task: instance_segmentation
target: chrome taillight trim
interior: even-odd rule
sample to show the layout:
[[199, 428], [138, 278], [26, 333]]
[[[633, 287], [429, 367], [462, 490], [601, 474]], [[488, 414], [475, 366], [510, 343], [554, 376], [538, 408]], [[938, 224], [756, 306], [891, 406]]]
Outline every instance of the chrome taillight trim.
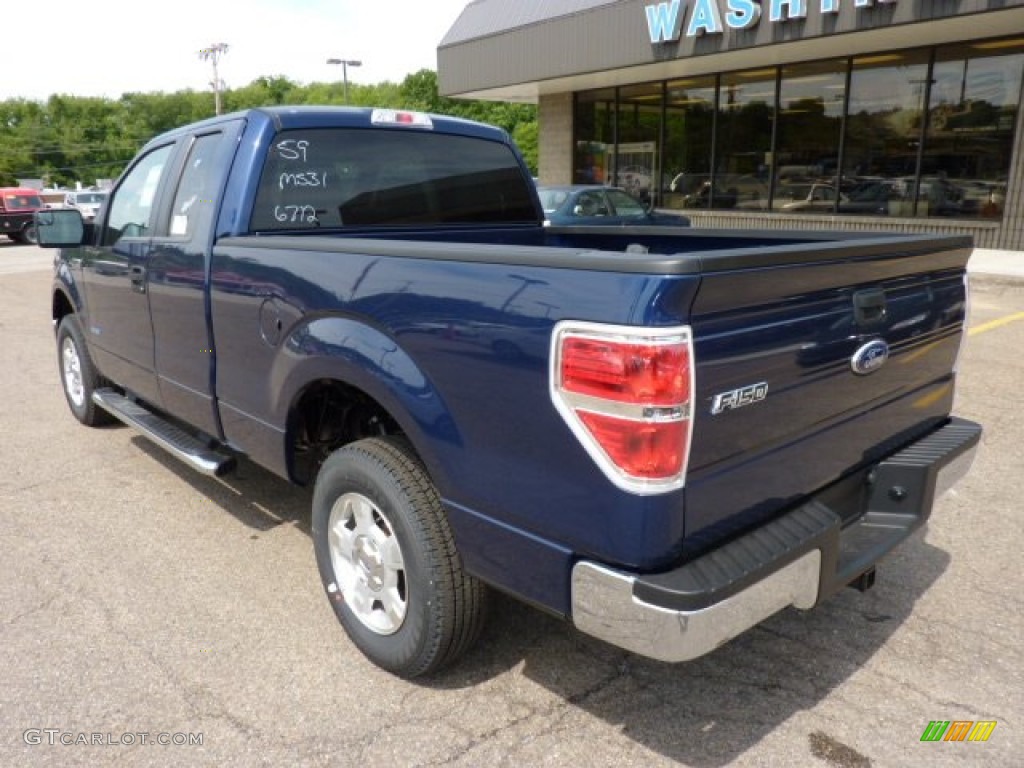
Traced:
[[[554, 406], [574, 435], [605, 476], [618, 488], [637, 495], [655, 495], [684, 488], [692, 443], [694, 416], [693, 400], [695, 396], [695, 365], [692, 328], [688, 325], [661, 328], [604, 324], [585, 321], [561, 321], [553, 328], [549, 358], [549, 393]], [[689, 401], [673, 406], [619, 403], [613, 400], [567, 392], [562, 387], [562, 342], [568, 336], [626, 344], [669, 345], [682, 343], [687, 346], [689, 382]], [[645, 423], [686, 420], [686, 447], [680, 471], [671, 477], [653, 480], [628, 474], [613, 461], [583, 423], [578, 414], [579, 410]]]

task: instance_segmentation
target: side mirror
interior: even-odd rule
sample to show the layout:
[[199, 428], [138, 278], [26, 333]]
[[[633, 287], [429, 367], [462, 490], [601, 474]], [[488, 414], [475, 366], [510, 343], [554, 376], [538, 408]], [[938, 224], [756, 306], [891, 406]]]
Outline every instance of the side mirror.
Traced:
[[574, 216], [575, 215], [579, 216], [583, 215], [583, 206], [579, 204], [577, 204], [573, 209]]
[[85, 234], [85, 226], [80, 212], [76, 209], [50, 209], [37, 211], [35, 215], [35, 222], [38, 235], [38, 246], [45, 248], [72, 248], [82, 245]]

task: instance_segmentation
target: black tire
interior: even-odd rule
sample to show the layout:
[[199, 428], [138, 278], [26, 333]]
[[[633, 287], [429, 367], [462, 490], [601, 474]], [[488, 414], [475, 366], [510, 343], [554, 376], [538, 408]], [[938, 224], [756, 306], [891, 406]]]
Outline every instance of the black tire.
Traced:
[[[488, 589], [482, 582], [465, 573], [437, 492], [418, 458], [404, 439], [395, 437], [364, 439], [339, 449], [322, 464], [315, 485], [312, 514], [312, 532], [319, 573], [335, 614], [355, 645], [377, 666], [406, 679], [436, 672], [467, 651], [478, 637], [486, 615]], [[355, 519], [373, 520], [369, 530]], [[398, 603], [402, 608], [400, 621], [395, 619]], [[391, 559], [391, 568], [382, 562]], [[397, 541], [397, 557], [392, 556]]]
[[21, 231], [19, 239], [19, 242], [26, 244], [30, 244], [34, 245], [38, 243], [38, 232], [34, 223], [25, 226]]
[[76, 419], [88, 426], [101, 426], [113, 422], [113, 417], [93, 402], [92, 395], [95, 390], [108, 385], [107, 381], [100, 375], [90, 357], [79, 322], [73, 313], [64, 317], [58, 326], [57, 339], [58, 364], [62, 388], [69, 407]]

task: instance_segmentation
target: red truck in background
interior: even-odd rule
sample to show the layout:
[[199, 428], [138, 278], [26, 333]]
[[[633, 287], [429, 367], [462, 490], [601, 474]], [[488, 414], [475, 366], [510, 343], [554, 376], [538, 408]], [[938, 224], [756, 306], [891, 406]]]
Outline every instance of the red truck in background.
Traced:
[[32, 189], [15, 187], [13, 188], [0, 188], [0, 233], [5, 235], [12, 240], [19, 243], [33, 244], [37, 243], [37, 237], [34, 216], [35, 211], [47, 208], [38, 191]]

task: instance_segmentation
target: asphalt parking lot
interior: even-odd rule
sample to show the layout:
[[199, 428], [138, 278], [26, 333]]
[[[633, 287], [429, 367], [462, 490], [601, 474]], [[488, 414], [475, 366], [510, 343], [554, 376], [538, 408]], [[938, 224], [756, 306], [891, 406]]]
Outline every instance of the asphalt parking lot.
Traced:
[[[849, 589], [813, 612], [785, 611], [702, 660], [675, 667], [641, 659], [576, 633], [569, 625], [500, 597], [482, 641], [459, 667], [422, 684], [400, 681], [371, 666], [348, 642], [321, 593], [309, 533], [309, 496], [248, 463], [222, 482], [195, 474], [125, 428], [85, 429], [70, 417], [59, 386], [49, 310], [50, 253], [0, 241], [0, 673], [0, 766], [702, 766], [1017, 766], [1024, 746], [1024, 514], [1024, 413], [1019, 394], [1024, 375], [1024, 281], [976, 280], [969, 342], [961, 364], [957, 412], [987, 426], [974, 472], [939, 504], [930, 523], [880, 566], [876, 588], [862, 595]], [[920, 742], [932, 720], [997, 721], [985, 743]]]

